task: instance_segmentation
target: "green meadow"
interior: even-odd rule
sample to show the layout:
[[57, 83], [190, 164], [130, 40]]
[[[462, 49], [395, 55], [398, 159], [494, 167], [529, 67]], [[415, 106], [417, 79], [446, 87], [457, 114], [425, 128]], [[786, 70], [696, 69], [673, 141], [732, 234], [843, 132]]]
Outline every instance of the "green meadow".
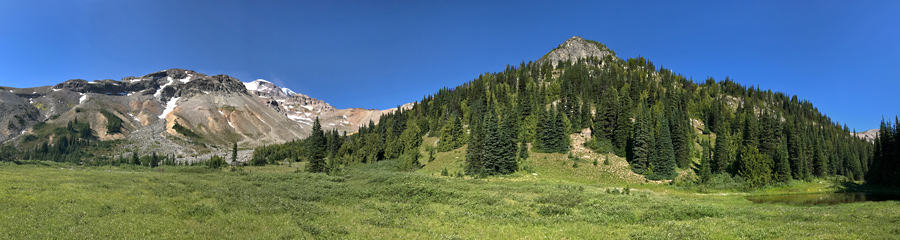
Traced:
[[[6, 163], [0, 166], [0, 239], [348, 239], [680, 239], [887, 239], [900, 237], [900, 203], [893, 201], [814, 206], [775, 204], [755, 204], [745, 199], [746, 193], [700, 193], [667, 184], [634, 183], [607, 177], [601, 173], [603, 166], [589, 163], [573, 168], [572, 161], [562, 154], [534, 154], [528, 164], [535, 166], [532, 172], [520, 171], [513, 175], [475, 179], [467, 177], [441, 176], [440, 170], [458, 165], [456, 156], [464, 153], [446, 152], [416, 172], [398, 171], [400, 163], [391, 160], [348, 167], [333, 175], [303, 172], [303, 163], [234, 169], [210, 169], [202, 166], [124, 167], [87, 167], [46, 162], [17, 165]], [[834, 191], [835, 187], [817, 183], [797, 183], [791, 186], [760, 190], [749, 194], [772, 194], [802, 191]], [[583, 176], [580, 180], [562, 176]]]

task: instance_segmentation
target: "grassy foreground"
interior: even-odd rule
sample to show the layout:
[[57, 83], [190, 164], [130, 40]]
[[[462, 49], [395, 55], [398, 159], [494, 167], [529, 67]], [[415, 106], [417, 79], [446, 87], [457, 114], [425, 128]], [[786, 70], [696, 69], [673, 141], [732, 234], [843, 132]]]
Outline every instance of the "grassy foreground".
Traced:
[[798, 206], [778, 204], [752, 204], [741, 195], [688, 193], [661, 186], [632, 189], [629, 194], [606, 193], [610, 186], [581, 183], [566, 183], [521, 177], [517, 179], [468, 179], [395, 171], [393, 160], [346, 169], [339, 177], [293, 171], [299, 166], [246, 167], [244, 172], [226, 172], [198, 167], [125, 168], [111, 167], [71, 167], [64, 165], [0, 165], [0, 239], [81, 239], [90, 238], [113, 239], [295, 239], [299, 238], [382, 239], [444, 239], [529, 239], [536, 238], [613, 239], [770, 239], [886, 239], [900, 237], [900, 203], [894, 201], [857, 203], [827, 206]]

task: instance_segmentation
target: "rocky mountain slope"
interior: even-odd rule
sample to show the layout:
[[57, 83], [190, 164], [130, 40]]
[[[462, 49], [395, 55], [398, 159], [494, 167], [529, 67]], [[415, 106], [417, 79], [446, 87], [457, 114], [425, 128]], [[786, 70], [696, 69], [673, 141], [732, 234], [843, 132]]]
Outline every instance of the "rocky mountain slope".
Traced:
[[871, 129], [866, 131], [854, 133], [856, 137], [858, 137], [870, 142], [874, 142], [874, 141], [877, 136], [879, 132], [879, 129]]
[[[185, 69], [170, 69], [136, 77], [127, 77], [118, 81], [109, 79], [90, 81], [78, 79], [69, 80], [56, 85], [31, 88], [19, 88], [0, 87], [0, 142], [11, 142], [17, 145], [22, 137], [33, 134], [35, 125], [64, 125], [73, 120], [86, 121], [100, 140], [125, 139], [134, 147], [167, 149], [180, 154], [192, 154], [212, 146], [224, 146], [236, 141], [243, 146], [253, 146], [284, 142], [308, 136], [314, 117], [320, 117], [324, 129], [335, 129], [352, 132], [358, 130], [358, 125], [377, 120], [385, 111], [361, 109], [336, 109], [323, 101], [285, 89], [263, 80], [245, 83], [226, 75], [210, 76]], [[122, 127], [118, 133], [111, 132], [107, 129], [108, 117], [120, 118]]]
[[[342, 109], [337, 109], [324, 101], [316, 99], [300, 93], [296, 93], [289, 89], [280, 87], [268, 81], [259, 79], [252, 82], [244, 83], [249, 93], [255, 96], [273, 109], [307, 128], [311, 127], [314, 119], [318, 117], [323, 128], [327, 130], [336, 129], [340, 132], [353, 132], [357, 131], [360, 125], [366, 125], [371, 121], [377, 124], [381, 115], [394, 111], [396, 108], [384, 110], [356, 108]], [[407, 108], [412, 105], [406, 104]]]
[[584, 39], [578, 36], [573, 36], [561, 44], [541, 58], [537, 62], [542, 64], [549, 63], [555, 68], [557, 67], [560, 61], [567, 61], [572, 63], [576, 63], [585, 58], [593, 58], [602, 59], [609, 55], [616, 57], [615, 53], [603, 44], [598, 42]]

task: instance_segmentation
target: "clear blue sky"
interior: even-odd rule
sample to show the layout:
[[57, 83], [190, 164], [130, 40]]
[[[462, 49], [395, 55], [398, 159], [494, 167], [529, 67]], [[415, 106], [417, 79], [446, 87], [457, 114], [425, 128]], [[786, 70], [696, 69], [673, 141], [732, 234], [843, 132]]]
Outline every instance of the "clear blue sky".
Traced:
[[606, 44], [622, 58], [645, 56], [656, 64], [701, 81], [710, 76], [723, 80], [726, 75], [742, 84], [794, 94], [808, 100], [833, 119], [861, 131], [877, 127], [881, 118], [900, 114], [900, 34], [899, 1], [694, 1], [685, 4], [678, 1], [547, 2], [421, 1], [137, 1], [30, 1], [0, 0], [0, 86], [27, 87], [50, 85], [69, 79], [119, 79], [171, 68], [186, 68], [211, 75], [227, 74], [248, 82], [260, 77], [328, 102], [339, 108], [359, 107], [384, 109], [417, 100], [445, 86], [454, 87], [484, 72], [501, 71], [507, 65], [537, 59], [574, 34]]

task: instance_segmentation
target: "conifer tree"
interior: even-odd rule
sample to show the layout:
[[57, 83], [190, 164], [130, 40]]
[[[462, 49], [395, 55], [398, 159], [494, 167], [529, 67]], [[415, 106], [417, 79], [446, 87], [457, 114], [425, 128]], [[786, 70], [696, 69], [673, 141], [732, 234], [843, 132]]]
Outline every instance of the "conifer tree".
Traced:
[[687, 168], [691, 166], [690, 151], [691, 137], [689, 120], [683, 113], [679, 107], [675, 107], [672, 111], [672, 120], [671, 118], [670, 123], [672, 134], [672, 142], [676, 163], [679, 168]]
[[727, 133], [716, 134], [715, 151], [714, 157], [712, 163], [712, 169], [714, 173], [723, 173], [727, 171], [732, 161], [732, 157], [728, 141], [727, 142], [728, 137]]
[[132, 159], [131, 163], [135, 165], [141, 165], [141, 162], [138, 155], [136, 151], [132, 151], [131, 158]]
[[804, 179], [804, 166], [803, 159], [805, 158], [804, 153], [803, 144], [800, 133], [799, 127], [792, 120], [792, 124], [788, 124], [786, 129], [788, 138], [787, 140], [789, 157], [790, 168], [792, 171], [792, 177], [796, 179]]
[[515, 141], [516, 137], [515, 134], [516, 130], [512, 123], [516, 120], [509, 114], [505, 114], [503, 119], [501, 119], [500, 128], [497, 130], [500, 135], [498, 146], [501, 150], [501, 156], [498, 163], [499, 169], [499, 173], [504, 174], [514, 173], [518, 168], [518, 164], [516, 159], [517, 155], [517, 145]]
[[639, 110], [640, 114], [634, 127], [634, 139], [632, 145], [631, 164], [633, 171], [639, 174], [644, 174], [648, 166], [650, 158], [650, 151], [653, 145], [650, 126], [648, 124], [647, 113], [645, 113], [642, 106]]
[[677, 176], [675, 156], [671, 138], [671, 133], [669, 127], [669, 121], [665, 116], [661, 116], [661, 118], [658, 122], [657, 126], [658, 130], [658, 135], [656, 138], [656, 143], [655, 150], [656, 152], [653, 164], [654, 168], [654, 176], [647, 176], [653, 179], [673, 179]]
[[483, 171], [485, 174], [492, 175], [497, 174], [501, 172], [501, 166], [502, 158], [504, 158], [504, 150], [501, 146], [501, 139], [505, 137], [500, 133], [496, 116], [493, 113], [489, 112], [484, 116], [482, 123], [482, 129], [484, 136], [484, 147], [482, 148], [483, 162]]
[[483, 173], [484, 166], [483, 157], [484, 134], [482, 131], [483, 127], [480, 121], [474, 121], [469, 125], [471, 130], [469, 135], [466, 153], [466, 162], [465, 173], [468, 175], [479, 175]]
[[518, 156], [522, 161], [527, 160], [529, 156], [528, 151], [527, 143], [524, 140], [520, 142], [519, 147], [519, 151]]
[[554, 115], [555, 111], [541, 111], [543, 116], [539, 120], [539, 125], [537, 131], [537, 136], [535, 136], [534, 147], [537, 152], [551, 152], [551, 150], [555, 145], [554, 139], [555, 133], [555, 117]]
[[156, 152], [153, 152], [151, 159], [150, 157], [149, 167], [154, 168], [158, 166], [159, 161], [158, 154], [157, 156]]
[[616, 116], [617, 112], [618, 99], [616, 88], [612, 88], [603, 94], [597, 109], [595, 116], [594, 126], [592, 130], [592, 137], [613, 140], [616, 128], [617, 120]]
[[771, 158], [767, 155], [759, 153], [758, 149], [752, 146], [748, 146], [742, 148], [740, 160], [737, 164], [738, 174], [743, 177], [750, 187], [756, 187], [763, 186], [769, 183], [771, 174]]
[[232, 152], [232, 156], [231, 160], [232, 164], [234, 164], [236, 163], [237, 153], [237, 144], [235, 141], [233, 144]]
[[566, 129], [571, 129], [571, 124], [568, 119], [566, 114], [559, 107], [559, 112], [555, 115], [554, 132], [553, 138], [554, 146], [551, 152], [565, 153], [569, 151], [570, 142], [568, 137], [569, 131]]
[[814, 175], [818, 177], [824, 177], [827, 173], [827, 164], [828, 158], [825, 153], [825, 147], [822, 140], [821, 141], [822, 137], [818, 137], [816, 141], [815, 154], [813, 165], [814, 171]]
[[756, 117], [751, 113], [745, 113], [745, 117], [743, 129], [743, 146], [748, 147], [758, 148], [759, 139], [758, 141], [759, 130], [758, 121]]
[[788, 182], [791, 178], [791, 172], [788, 154], [787, 146], [783, 138], [779, 138], [776, 143], [775, 154], [774, 163], [775, 161], [775, 181], [780, 182]]
[[586, 129], [592, 128], [591, 113], [590, 103], [586, 101], [581, 104], [581, 108], [579, 112], [581, 113], [582, 124], [579, 129]]
[[308, 172], [327, 172], [325, 158], [327, 144], [318, 116], [314, 121], [312, 131], [310, 135], [306, 140], [307, 152], [307, 156], [310, 162], [306, 166]]
[[[628, 147], [629, 141], [631, 139], [634, 132], [631, 112], [629, 109], [630, 102], [626, 91], [622, 91], [620, 100], [617, 109], [614, 140], [612, 139], [617, 151], [616, 154], [620, 156], [627, 156], [626, 152]], [[623, 87], [623, 90], [628, 88]]]
[[708, 140], [703, 140], [701, 143], [702, 151], [700, 164], [699, 169], [699, 177], [701, 182], [704, 183], [708, 182], [712, 175], [711, 162], [711, 152], [710, 145]]

